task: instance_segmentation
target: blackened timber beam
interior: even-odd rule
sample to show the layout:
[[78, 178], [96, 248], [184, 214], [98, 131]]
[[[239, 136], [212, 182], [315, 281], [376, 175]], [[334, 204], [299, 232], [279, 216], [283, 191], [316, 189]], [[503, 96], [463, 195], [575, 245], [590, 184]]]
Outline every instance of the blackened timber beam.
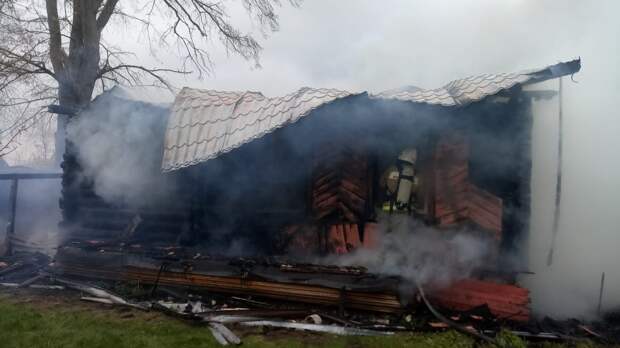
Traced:
[[75, 115], [80, 111], [77, 109], [65, 106], [54, 104], [48, 106], [48, 112], [51, 113], [55, 114], [73, 116]]
[[[330, 306], [339, 306], [341, 299], [341, 289], [298, 283], [281, 282], [268, 280], [249, 279], [239, 276], [225, 276], [201, 274], [196, 272], [184, 273], [165, 270], [158, 275], [159, 270], [142, 268], [130, 266], [112, 270], [99, 269], [95, 270], [90, 267], [62, 264], [55, 271], [66, 276], [93, 278], [112, 280], [137, 281], [146, 284], [156, 284], [175, 287], [191, 287], [221, 293], [236, 295], [247, 295], [280, 300]], [[372, 292], [347, 290], [345, 307], [387, 313], [399, 313], [404, 309], [400, 301], [398, 295], [390, 292]]]
[[62, 173], [4, 173], [0, 173], [0, 180], [6, 180], [39, 179], [58, 179], [62, 178]]

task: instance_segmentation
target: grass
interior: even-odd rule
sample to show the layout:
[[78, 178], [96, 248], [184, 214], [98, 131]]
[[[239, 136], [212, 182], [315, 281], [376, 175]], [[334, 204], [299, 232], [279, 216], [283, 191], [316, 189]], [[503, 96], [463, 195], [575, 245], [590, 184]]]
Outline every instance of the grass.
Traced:
[[[220, 347], [205, 327], [191, 325], [153, 313], [133, 312], [120, 312], [114, 309], [104, 309], [96, 305], [86, 305], [68, 306], [66, 302], [50, 306], [35, 305], [31, 303], [20, 303], [3, 295], [0, 299], [0, 347], [15, 348], [61, 347], [66, 348], [80, 347], [99, 348], [147, 347], [151, 348], [164, 347], [183, 348]], [[408, 333], [387, 337], [347, 337], [294, 332], [279, 330], [272, 330], [265, 332], [255, 331], [242, 333], [243, 346], [271, 348], [286, 347], [423, 347], [475, 347], [480, 346], [469, 337], [453, 331], [437, 333]], [[504, 335], [500, 338], [514, 347], [526, 347], [526, 343], [518, 338], [510, 335]], [[544, 347], [562, 347], [559, 345], [544, 345]], [[588, 344], [577, 347], [595, 347]], [[237, 328], [232, 330], [238, 332]]]

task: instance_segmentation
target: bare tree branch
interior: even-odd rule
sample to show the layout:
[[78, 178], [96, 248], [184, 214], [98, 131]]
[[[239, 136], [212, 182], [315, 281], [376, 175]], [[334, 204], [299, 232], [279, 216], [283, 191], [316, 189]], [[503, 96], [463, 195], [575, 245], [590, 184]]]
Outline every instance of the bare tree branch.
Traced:
[[[80, 108], [89, 103], [94, 93], [118, 84], [131, 86], [149, 84], [172, 88], [167, 78], [172, 74], [188, 74], [194, 71], [200, 76], [211, 74], [213, 63], [206, 44], [218, 40], [229, 52], [240, 56], [258, 66], [262, 46], [251, 34], [242, 32], [233, 25], [224, 2], [217, 0], [139, 0], [128, 2], [113, 0], [0, 0], [0, 109], [0, 154], [4, 153], [25, 134], [43, 120], [49, 120], [45, 106], [54, 100], [64, 106]], [[118, 48], [104, 40], [105, 29], [111, 23], [137, 28], [144, 36], [154, 57], [159, 48], [168, 52], [175, 45], [180, 56], [179, 64], [172, 66], [158, 66], [148, 67], [130, 50]], [[280, 0], [238, 0], [256, 23], [264, 36], [267, 31], [278, 31], [278, 18], [275, 10], [280, 4]], [[295, 7], [299, 0], [288, 0]], [[48, 131], [49, 127], [36, 127]]]
[[118, 0], [107, 0], [102, 9], [96, 21], [97, 23], [97, 28], [99, 32], [101, 32], [107, 24], [110, 18], [114, 12], [116, 6], [118, 2]]
[[48, 23], [50, 40], [49, 41], [50, 58], [55, 72], [60, 73], [63, 69], [66, 54], [62, 48], [62, 44], [60, 24], [58, 16], [58, 11], [57, 0], [46, 0], [47, 19]]
[[180, 71], [182, 70], [166, 69], [162, 68], [158, 69], [152, 69], [137, 65], [125, 64], [122, 64], [114, 66], [109, 66], [101, 70], [99, 78], [103, 78], [104, 75], [116, 72], [120, 70], [124, 70], [127, 74], [127, 75], [133, 79], [132, 85], [140, 83], [140, 77], [137, 75], [132, 75], [131, 70], [137, 70], [150, 76], [154, 78], [163, 85], [170, 90], [172, 90], [172, 87], [161, 74], [162, 73], [189, 74], [192, 72]]

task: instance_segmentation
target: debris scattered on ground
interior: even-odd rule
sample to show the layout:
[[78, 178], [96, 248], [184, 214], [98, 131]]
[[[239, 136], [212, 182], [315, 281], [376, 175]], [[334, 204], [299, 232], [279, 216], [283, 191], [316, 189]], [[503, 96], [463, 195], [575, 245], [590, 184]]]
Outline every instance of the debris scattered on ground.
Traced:
[[[502, 330], [529, 340], [566, 341], [593, 340], [603, 343], [619, 342], [620, 332], [616, 329], [620, 316], [610, 313], [603, 322], [585, 323], [577, 320], [555, 321], [549, 318], [537, 322], [531, 320], [527, 322], [498, 318], [486, 303], [465, 311], [442, 307], [442, 301], [424, 296], [423, 288], [418, 290], [422, 297], [394, 312], [378, 312], [325, 304], [305, 303], [251, 295], [233, 296], [226, 293], [190, 287], [184, 284], [158, 283], [152, 284], [122, 280], [60, 276], [54, 272], [53, 261], [43, 254], [23, 254], [0, 259], [0, 286], [15, 292], [25, 288], [43, 291], [76, 291], [80, 293], [80, 300], [142, 311], [158, 311], [179, 319], [204, 325], [221, 345], [238, 345], [242, 340], [234, 331], [243, 327], [268, 327], [275, 330], [295, 330], [342, 335], [359, 335], [382, 336], [404, 331], [442, 331], [456, 327], [479, 338], [484, 337], [493, 343], [495, 338]], [[134, 316], [130, 311], [122, 317], [128, 319]]]

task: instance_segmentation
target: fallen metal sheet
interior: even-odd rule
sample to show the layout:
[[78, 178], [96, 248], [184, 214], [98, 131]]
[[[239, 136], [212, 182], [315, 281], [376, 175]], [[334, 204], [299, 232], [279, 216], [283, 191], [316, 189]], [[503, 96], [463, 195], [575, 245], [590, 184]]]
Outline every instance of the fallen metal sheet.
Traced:
[[382, 336], [393, 335], [393, 332], [385, 331], [378, 331], [330, 325], [324, 325], [290, 322], [260, 320], [260, 321], [241, 322], [240, 324], [246, 326], [266, 326], [284, 328], [308, 331], [327, 333], [339, 335], [370, 336]]
[[93, 302], [112, 305], [117, 303], [107, 298], [92, 297], [84, 296], [79, 299], [83, 301]]
[[212, 334], [215, 330], [216, 331], [224, 338], [227, 343], [238, 345], [242, 343], [241, 342], [240, 338], [224, 325], [220, 323], [211, 322], [210, 324], [209, 322], [209, 329], [210, 327]]
[[164, 301], [156, 301], [159, 306], [165, 307], [172, 311], [175, 311], [180, 313], [189, 314], [196, 314], [205, 313], [211, 311], [200, 301], [188, 301], [183, 303]]
[[148, 306], [132, 303], [105, 290], [84, 284], [79, 283], [63, 279], [55, 278], [56, 281], [61, 283], [68, 287], [91, 295], [96, 298], [106, 299], [110, 301], [115, 304], [122, 305], [135, 308], [142, 310], [148, 310]]
[[[66, 287], [59, 285], [45, 285], [35, 284], [31, 284], [27, 287], [34, 289], [58, 290], [64, 290], [67, 288]], [[8, 283], [4, 282], [6, 283], [0, 283], [0, 286], [4, 287], [15, 288], [19, 288], [21, 284], [17, 283]]]
[[212, 316], [205, 316], [204, 319], [205, 322], [214, 323], [221, 323], [226, 324], [233, 323], [237, 323], [262, 320], [260, 317], [252, 316], [230, 315], [214, 315]]
[[[512, 331], [511, 329], [510, 333], [517, 336], [528, 339], [556, 340], [565, 340], [570, 339], [566, 336], [554, 333], [550, 332], [543, 332], [535, 333], [524, 331]], [[492, 330], [484, 330], [483, 333], [491, 335], [497, 333]]]
[[215, 310], [208, 313], [200, 314], [203, 321], [207, 322], [230, 323], [235, 323], [262, 320], [268, 318], [276, 318], [281, 319], [288, 318], [303, 317], [307, 316], [309, 312], [306, 310], [254, 310], [249, 309], [245, 310]]
[[236, 308], [228, 309], [210, 310], [207, 314], [211, 316], [222, 315], [236, 315], [251, 316], [265, 318], [285, 318], [304, 317], [310, 314], [311, 311], [304, 309], [256, 309]]
[[209, 329], [215, 339], [220, 345], [226, 346], [230, 343], [227, 340], [221, 332], [215, 328], [211, 326], [208, 326]]

